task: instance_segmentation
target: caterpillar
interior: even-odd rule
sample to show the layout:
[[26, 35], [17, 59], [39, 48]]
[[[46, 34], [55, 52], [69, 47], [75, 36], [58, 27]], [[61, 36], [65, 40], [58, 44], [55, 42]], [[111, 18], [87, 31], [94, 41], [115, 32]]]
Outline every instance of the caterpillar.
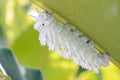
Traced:
[[55, 51], [58, 55], [62, 54], [62, 56], [66, 59], [71, 59], [73, 62], [82, 67], [89, 70], [93, 70], [95, 73], [99, 73], [99, 68], [102, 66], [108, 66], [109, 64], [109, 56], [106, 54], [102, 54], [99, 52], [95, 51], [94, 47], [94, 43], [93, 40], [88, 40], [87, 36], [83, 35], [80, 34], [79, 30], [71, 30], [70, 25], [68, 24], [63, 24], [56, 22], [56, 21], [53, 15], [46, 11], [41, 12], [33, 11], [30, 13], [30, 17], [34, 20], [32, 21], [37, 22], [34, 25], [34, 29], [38, 31], [39, 33], [39, 38], [38, 38], [42, 46], [46, 46], [47, 45], [49, 50]]

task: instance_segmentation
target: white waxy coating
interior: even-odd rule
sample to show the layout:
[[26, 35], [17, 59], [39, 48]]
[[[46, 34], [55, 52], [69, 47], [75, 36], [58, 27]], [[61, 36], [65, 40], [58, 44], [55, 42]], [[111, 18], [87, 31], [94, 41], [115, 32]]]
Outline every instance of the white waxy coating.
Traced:
[[31, 14], [33, 18], [33, 20], [37, 23], [34, 25], [34, 29], [38, 31], [40, 33], [39, 38], [41, 45], [45, 46], [46, 45], [48, 46], [49, 50], [54, 50], [59, 54], [61, 53], [64, 58], [67, 59], [71, 59], [78, 65], [82, 66], [82, 67], [87, 69], [90, 70], [95, 70], [93, 71], [97, 73], [100, 71], [98, 70], [100, 66], [108, 66], [109, 64], [109, 56], [106, 54], [101, 54], [95, 51], [94, 48], [94, 42], [92, 41], [88, 41], [88, 38], [85, 36], [79, 36], [80, 34], [81, 33], [77, 30], [71, 31], [70, 26], [71, 25], [64, 25], [57, 23], [54, 19], [54, 17], [47, 12], [42, 12], [35, 14]]

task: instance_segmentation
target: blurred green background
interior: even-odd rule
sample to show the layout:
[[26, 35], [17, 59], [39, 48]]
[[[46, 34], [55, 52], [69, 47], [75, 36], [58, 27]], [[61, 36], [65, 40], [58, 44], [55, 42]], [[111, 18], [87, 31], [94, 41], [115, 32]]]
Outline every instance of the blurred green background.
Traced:
[[[70, 60], [66, 60], [64, 59], [60, 56], [56, 55], [56, 53], [54, 52], [49, 52], [47, 48], [48, 47], [45, 47], [41, 46], [38, 40], [38, 32], [33, 29], [33, 24], [34, 24], [28, 15], [29, 10], [33, 8], [33, 9], [37, 7], [38, 6], [33, 5], [30, 1], [26, 0], [0, 0], [0, 45], [6, 46], [12, 49], [17, 58], [21, 64], [27, 67], [32, 68], [36, 68], [41, 70], [43, 74], [44, 79], [47, 80], [77, 80], [75, 79], [82, 80], [119, 80], [120, 78], [120, 70], [111, 62], [110, 61], [110, 66], [106, 67], [101, 67], [100, 69], [100, 73], [98, 74], [96, 74], [91, 71], [87, 71], [80, 72], [80, 70], [83, 70], [76, 65]], [[81, 73], [76, 77], [77, 73], [79, 73], [79, 72]]]

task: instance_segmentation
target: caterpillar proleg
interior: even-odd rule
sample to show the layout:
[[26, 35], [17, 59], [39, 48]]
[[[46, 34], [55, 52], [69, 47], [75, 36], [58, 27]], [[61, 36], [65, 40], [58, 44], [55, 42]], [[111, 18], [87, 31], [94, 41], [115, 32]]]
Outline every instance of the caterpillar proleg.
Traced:
[[108, 66], [109, 64], [109, 56], [106, 54], [100, 54], [100, 52], [95, 51], [94, 48], [94, 42], [92, 40], [88, 40], [87, 36], [83, 35], [82, 36], [78, 30], [75, 30], [71, 31], [70, 25], [61, 24], [56, 22], [54, 16], [49, 13], [50, 12], [42, 11], [44, 12], [39, 12], [31, 13], [30, 15], [35, 22], [34, 29], [38, 31], [39, 33], [39, 40], [41, 44], [41, 45], [45, 46], [46, 45], [48, 46], [49, 50], [56, 51], [57, 54], [62, 54], [62, 56], [66, 59], [70, 59], [75, 63], [80, 66], [81, 66], [86, 69], [91, 70], [92, 70], [97, 73], [99, 72], [99, 67], [102, 66]]

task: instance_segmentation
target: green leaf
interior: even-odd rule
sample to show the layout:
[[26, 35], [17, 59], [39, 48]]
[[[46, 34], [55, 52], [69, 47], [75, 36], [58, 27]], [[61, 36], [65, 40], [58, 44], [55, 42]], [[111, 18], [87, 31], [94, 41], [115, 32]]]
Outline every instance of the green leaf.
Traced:
[[35, 69], [29, 69], [22, 66], [21, 66], [15, 58], [16, 57], [12, 54], [11, 50], [4, 48], [0, 48], [0, 62], [8, 75], [13, 79], [11, 80], [43, 80], [42, 76], [40, 71]]
[[[42, 4], [45, 8], [47, 11], [48, 9], [50, 10], [64, 19], [69, 23], [76, 27], [85, 34], [91, 39], [100, 47], [110, 54], [111, 59], [114, 64], [116, 64], [119, 68], [120, 66], [120, 46], [120, 26], [120, 13], [119, 15], [120, 8], [120, 4], [119, 0], [84, 0], [50, 0], [30, 0], [34, 3], [41, 7]], [[102, 51], [101, 49], [100, 51]]]

